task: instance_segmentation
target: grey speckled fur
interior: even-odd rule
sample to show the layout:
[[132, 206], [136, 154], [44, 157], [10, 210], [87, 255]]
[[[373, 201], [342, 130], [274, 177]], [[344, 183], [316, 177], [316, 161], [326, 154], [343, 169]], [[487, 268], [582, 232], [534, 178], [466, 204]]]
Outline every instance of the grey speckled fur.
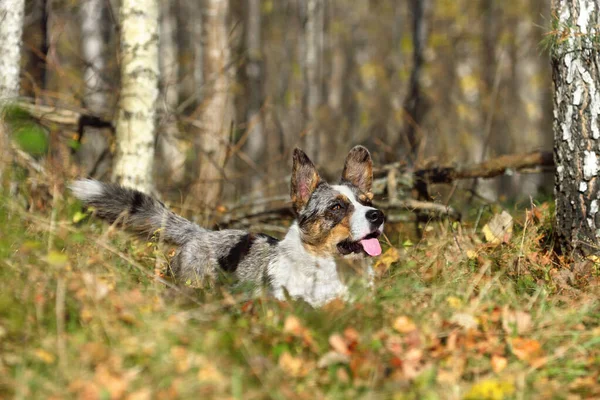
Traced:
[[[173, 213], [161, 202], [138, 191], [107, 183], [86, 179], [76, 181], [71, 184], [72, 193], [87, 205], [94, 207], [97, 216], [130, 231], [149, 238], [154, 236], [165, 242], [177, 245], [178, 249], [171, 265], [171, 270], [178, 281], [198, 284], [217, 277], [223, 271], [238, 281], [267, 287], [274, 296], [282, 300], [289, 296], [303, 299], [315, 306], [320, 306], [337, 297], [348, 298], [348, 290], [337, 272], [337, 261], [341, 258], [354, 260], [377, 255], [382, 251], [376, 239], [383, 232], [384, 214], [371, 206], [372, 162], [368, 149], [357, 145], [348, 153], [340, 185], [330, 185], [322, 181], [310, 159], [299, 149], [294, 150], [291, 190], [291, 198], [297, 217], [283, 240], [279, 241], [267, 235], [235, 230], [209, 231]], [[373, 273], [369, 265], [365, 271], [370, 280]]]
[[[89, 206], [94, 207], [97, 216], [111, 223], [115, 223], [130, 231], [149, 238], [156, 234], [165, 242], [179, 246], [171, 265], [172, 273], [181, 281], [202, 281], [207, 278], [215, 278], [221, 269], [229, 268], [223, 265], [233, 248], [240, 243], [241, 238], [248, 238], [248, 250], [239, 261], [233, 273], [238, 280], [260, 284], [264, 283], [267, 263], [268, 259], [273, 255], [276, 240], [263, 235], [250, 234], [241, 230], [230, 230], [212, 231], [204, 229], [167, 209], [163, 203], [138, 191], [107, 183], [87, 179], [73, 182], [70, 187], [75, 196]], [[220, 265], [219, 260], [223, 260]]]

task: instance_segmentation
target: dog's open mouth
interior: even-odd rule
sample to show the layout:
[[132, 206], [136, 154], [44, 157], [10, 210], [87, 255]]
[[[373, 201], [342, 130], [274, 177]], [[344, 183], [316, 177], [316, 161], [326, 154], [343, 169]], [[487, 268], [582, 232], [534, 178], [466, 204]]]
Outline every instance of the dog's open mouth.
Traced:
[[366, 236], [362, 239], [358, 241], [351, 241], [347, 239], [337, 244], [338, 251], [343, 255], [347, 255], [353, 253], [359, 253], [364, 252], [370, 256], [376, 256], [380, 255], [382, 251], [378, 238], [382, 234], [378, 231], [375, 231]]

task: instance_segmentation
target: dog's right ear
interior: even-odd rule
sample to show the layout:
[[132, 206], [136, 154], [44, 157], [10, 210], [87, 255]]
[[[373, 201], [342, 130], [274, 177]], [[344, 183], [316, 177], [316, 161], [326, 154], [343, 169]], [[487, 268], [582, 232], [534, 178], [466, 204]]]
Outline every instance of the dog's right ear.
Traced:
[[291, 198], [294, 210], [297, 214], [305, 207], [312, 194], [320, 182], [320, 177], [314, 165], [305, 153], [297, 147], [293, 153], [293, 165], [291, 181]]

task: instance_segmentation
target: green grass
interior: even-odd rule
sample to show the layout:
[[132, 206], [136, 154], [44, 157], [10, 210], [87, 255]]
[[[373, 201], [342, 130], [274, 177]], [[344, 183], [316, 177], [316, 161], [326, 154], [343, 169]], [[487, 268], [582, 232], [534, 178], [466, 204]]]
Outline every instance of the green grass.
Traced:
[[[25, 211], [13, 197], [2, 196], [0, 203], [0, 398], [167, 398], [307, 398], [489, 399], [570, 398], [600, 397], [600, 308], [597, 298], [597, 267], [568, 287], [560, 278], [566, 268], [544, 249], [551, 224], [550, 211], [542, 206], [525, 230], [524, 209], [516, 213], [517, 222], [512, 240], [497, 247], [487, 244], [467, 225], [432, 224], [421, 241], [413, 246], [397, 244], [401, 259], [389, 265], [381, 265], [375, 291], [350, 304], [335, 303], [323, 310], [314, 310], [300, 302], [279, 302], [269, 298], [250, 299], [245, 292], [229, 293], [225, 287], [199, 289], [175, 287], [162, 277], [169, 249], [160, 249], [112, 229], [95, 218], [76, 223], [80, 206], [68, 196], [43, 211]], [[583, 279], [592, 282], [589, 286], [579, 285]]]

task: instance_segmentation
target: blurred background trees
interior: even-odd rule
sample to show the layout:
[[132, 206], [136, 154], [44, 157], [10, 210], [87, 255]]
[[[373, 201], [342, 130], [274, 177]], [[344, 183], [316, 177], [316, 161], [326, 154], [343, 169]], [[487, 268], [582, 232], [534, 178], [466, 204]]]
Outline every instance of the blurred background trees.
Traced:
[[[136, 28], [157, 39], [158, 58], [151, 68], [157, 101], [148, 93], [135, 101], [148, 105], [155, 103], [155, 116], [146, 113], [147, 126], [126, 128], [156, 149], [153, 183], [162, 195], [184, 203], [184, 207], [198, 209], [260, 196], [287, 194], [290, 157], [293, 147], [302, 146], [330, 179], [338, 175], [345, 154], [352, 145], [365, 144], [373, 153], [376, 165], [397, 161], [413, 168], [480, 161], [503, 154], [552, 148], [552, 85], [549, 58], [539, 45], [550, 25], [550, 6], [547, 1], [439, 0], [358, 0], [351, 2], [339, 0], [149, 0], [153, 7], [143, 7], [151, 20]], [[78, 142], [70, 148], [78, 167], [64, 169], [65, 180], [74, 175], [88, 175], [103, 179], [119, 174], [119, 148], [128, 113], [122, 106], [133, 90], [143, 89], [138, 80], [146, 75], [127, 72], [128, 57], [122, 52], [129, 46], [123, 12], [126, 0], [88, 0], [77, 2], [50, 0], [26, 0], [19, 94], [35, 103], [76, 110], [112, 123], [117, 130], [86, 125], [83, 133], [55, 126], [46, 132], [59, 143]], [[462, 183], [459, 187], [489, 199], [524, 197], [551, 189], [551, 175], [509, 174], [495, 180]], [[128, 170], [147, 169], [138, 157], [139, 165]]]

